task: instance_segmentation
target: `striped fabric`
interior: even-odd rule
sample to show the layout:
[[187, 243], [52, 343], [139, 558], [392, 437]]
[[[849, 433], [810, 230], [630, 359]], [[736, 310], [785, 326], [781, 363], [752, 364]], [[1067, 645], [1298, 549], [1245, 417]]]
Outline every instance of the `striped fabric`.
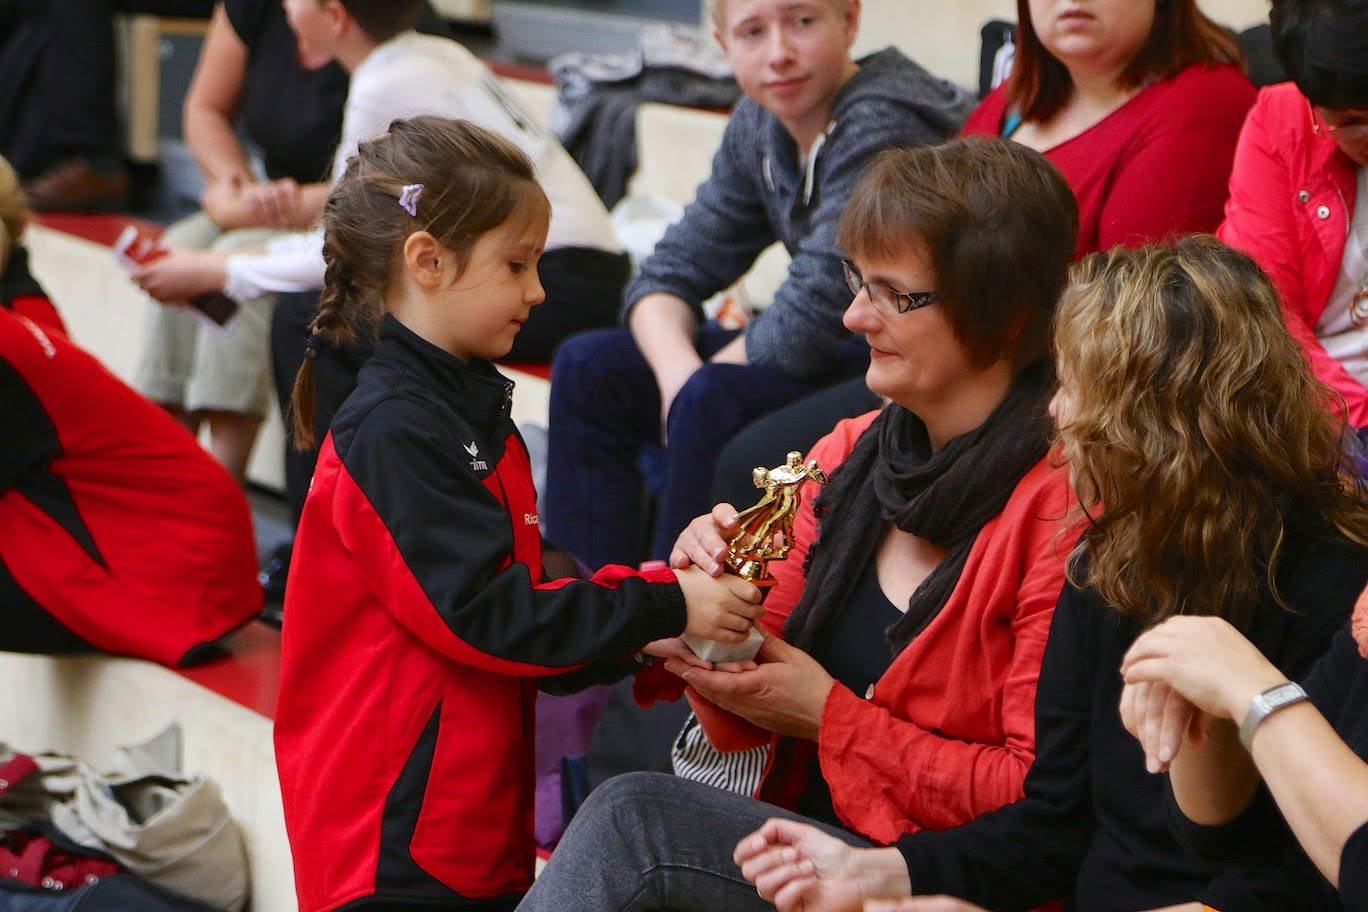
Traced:
[[747, 750], [731, 753], [721, 753], [709, 742], [695, 715], [691, 712], [671, 748], [671, 762], [674, 773], [681, 777], [747, 796], [753, 795], [758, 787], [768, 757], [769, 745], [763, 745]]

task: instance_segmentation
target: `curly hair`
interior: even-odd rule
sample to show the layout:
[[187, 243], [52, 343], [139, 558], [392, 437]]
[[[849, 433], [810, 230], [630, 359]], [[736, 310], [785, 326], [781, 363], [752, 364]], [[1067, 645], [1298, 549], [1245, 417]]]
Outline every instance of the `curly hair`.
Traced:
[[1078, 265], [1059, 305], [1055, 344], [1061, 384], [1071, 404], [1057, 431], [1082, 506], [1091, 522], [1069, 562], [1069, 581], [1093, 589], [1117, 609], [1155, 623], [1174, 614], [1220, 615], [1239, 625], [1247, 621], [1258, 599], [1270, 595], [1282, 606], [1274, 574], [1289, 534], [1324, 538], [1337, 531], [1355, 542], [1368, 545], [1368, 513], [1362, 485], [1346, 451], [1342, 403], [1311, 375], [1301, 350], [1283, 325], [1276, 290], [1253, 260], [1207, 236], [1191, 236], [1170, 245], [1093, 254]]
[[[355, 340], [362, 333], [373, 334], [385, 312], [387, 296], [402, 261], [403, 246], [412, 233], [426, 231], [455, 255], [458, 266], [463, 270], [479, 237], [517, 219], [524, 226], [549, 224], [552, 209], [527, 155], [505, 137], [470, 122], [427, 115], [392, 122], [388, 132], [361, 144], [328, 199], [323, 220], [324, 234], [325, 285], [310, 334], [333, 347]], [[307, 358], [297, 377], [291, 401], [294, 443], [300, 450], [313, 448], [315, 436], [313, 421], [316, 383], [313, 358]], [[400, 202], [407, 186], [424, 185], [420, 197], [412, 203], [413, 214]]]

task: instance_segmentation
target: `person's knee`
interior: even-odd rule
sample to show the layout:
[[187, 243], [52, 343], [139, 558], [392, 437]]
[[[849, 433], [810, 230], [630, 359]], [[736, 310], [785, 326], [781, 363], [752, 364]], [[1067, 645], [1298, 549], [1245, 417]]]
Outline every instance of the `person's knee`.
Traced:
[[655, 772], [629, 772], [612, 777], [594, 790], [576, 814], [576, 821], [583, 817], [588, 821], [609, 822], [624, 814], [638, 820], [648, 817], [659, 802], [679, 780], [672, 775]]
[[630, 338], [624, 330], [613, 329], [580, 333], [570, 337], [560, 344], [552, 363], [552, 399], [555, 406], [571, 408], [575, 410], [603, 407], [600, 398], [606, 387], [616, 382], [613, 376], [622, 372], [621, 355]]
[[669, 413], [669, 438], [674, 442], [697, 436], [710, 442], [717, 448], [733, 435], [746, 418], [738, 408], [735, 394], [739, 384], [746, 382], [747, 369], [739, 365], [705, 363], [689, 378], [675, 398]]
[[675, 400], [675, 407], [681, 407], [687, 411], [696, 412], [725, 408], [738, 384], [745, 382], [746, 368], [741, 365], [705, 363], [693, 373], [681, 388]]

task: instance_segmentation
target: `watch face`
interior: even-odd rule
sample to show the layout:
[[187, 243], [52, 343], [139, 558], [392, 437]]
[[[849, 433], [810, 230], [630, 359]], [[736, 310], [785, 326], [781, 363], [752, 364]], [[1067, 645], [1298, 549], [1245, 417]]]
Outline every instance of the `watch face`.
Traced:
[[1287, 683], [1270, 689], [1262, 695], [1271, 707], [1278, 707], [1291, 700], [1301, 699], [1305, 697], [1304, 692], [1300, 686], [1294, 683]]

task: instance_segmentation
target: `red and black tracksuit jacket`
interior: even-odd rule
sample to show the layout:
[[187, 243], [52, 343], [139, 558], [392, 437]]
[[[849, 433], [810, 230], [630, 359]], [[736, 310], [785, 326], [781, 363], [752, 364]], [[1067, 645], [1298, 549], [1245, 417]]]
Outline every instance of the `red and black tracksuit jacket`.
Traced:
[[205, 647], [256, 615], [262, 602], [249, 506], [238, 485], [186, 430], [55, 330], [0, 307], [0, 398], [5, 425], [0, 437], [0, 650], [44, 653], [101, 650], [149, 659], [168, 665], [189, 664], [211, 652]]
[[510, 908], [529, 886], [534, 860], [534, 703], [539, 679], [547, 689], [567, 689], [626, 674], [633, 654], [649, 641], [681, 633], [687, 620], [682, 594], [670, 571], [643, 574], [611, 566], [588, 581], [542, 582], [538, 519], [528, 456], [509, 414], [512, 385], [485, 361], [462, 362], [386, 317], [377, 349], [325, 438], [297, 536], [286, 597], [281, 690], [274, 737], [301, 912], [349, 908], [459, 907]]

